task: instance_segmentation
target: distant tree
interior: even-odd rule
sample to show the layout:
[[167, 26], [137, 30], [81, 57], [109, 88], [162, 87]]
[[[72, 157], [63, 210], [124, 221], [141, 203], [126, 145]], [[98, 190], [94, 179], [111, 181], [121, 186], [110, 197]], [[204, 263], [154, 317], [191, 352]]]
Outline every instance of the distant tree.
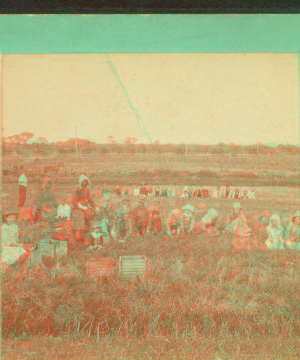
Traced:
[[34, 137], [34, 133], [26, 132], [24, 132], [19, 135], [20, 137], [20, 143], [25, 144], [26, 144], [28, 140], [32, 139]]
[[114, 144], [116, 142], [113, 136], [109, 136], [107, 140], [108, 144]]

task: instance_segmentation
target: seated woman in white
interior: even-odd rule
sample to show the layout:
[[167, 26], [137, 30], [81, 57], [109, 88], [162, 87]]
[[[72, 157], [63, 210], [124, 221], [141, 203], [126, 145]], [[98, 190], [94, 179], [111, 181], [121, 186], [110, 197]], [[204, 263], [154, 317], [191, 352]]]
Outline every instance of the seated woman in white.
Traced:
[[268, 249], [273, 249], [277, 248], [278, 249], [284, 249], [284, 243], [282, 227], [280, 223], [280, 219], [279, 215], [275, 214], [273, 214], [270, 219], [270, 224], [268, 227], [268, 238], [266, 242], [266, 245]]

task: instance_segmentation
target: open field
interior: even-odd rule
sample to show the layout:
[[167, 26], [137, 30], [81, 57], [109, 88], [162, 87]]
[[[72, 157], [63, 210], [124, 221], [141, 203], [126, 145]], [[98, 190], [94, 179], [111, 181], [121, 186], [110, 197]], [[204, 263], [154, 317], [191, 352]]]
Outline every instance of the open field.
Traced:
[[[78, 247], [70, 252], [68, 257], [60, 261], [58, 267], [47, 264], [26, 267], [14, 266], [3, 274], [2, 285], [2, 341], [4, 359], [196, 359], [295, 359], [300, 357], [300, 293], [300, 253], [292, 250], [234, 250], [231, 244], [232, 238], [221, 235], [213, 239], [195, 235], [182, 235], [170, 237], [163, 234], [156, 237], [148, 235], [141, 239], [131, 239], [124, 245], [112, 243], [96, 255], [86, 251], [84, 246]], [[149, 265], [149, 276], [146, 282], [137, 281], [127, 282], [116, 277], [112, 282], [101, 282], [87, 278], [85, 272], [86, 259], [92, 257], [112, 257], [116, 259], [123, 255], [146, 255]], [[299, 208], [299, 191], [298, 187], [260, 186], [256, 200], [241, 200], [250, 228], [262, 211], [267, 209], [280, 215], [286, 210], [291, 214]], [[109, 162], [90, 162], [86, 159], [77, 164], [78, 174], [82, 171], [91, 171], [93, 197], [103, 178], [110, 185], [110, 179], [100, 169], [109, 169]], [[16, 208], [18, 194], [17, 177], [12, 177], [13, 181], [3, 180], [3, 210]], [[57, 173], [55, 194], [57, 198], [74, 193], [78, 177], [76, 173], [66, 177]], [[172, 208], [182, 206], [187, 203], [197, 206], [198, 200], [168, 199], [152, 199], [146, 201], [146, 207], [154, 204], [160, 207], [164, 215]], [[46, 234], [47, 229], [40, 224], [30, 227], [28, 234], [21, 237], [20, 241], [26, 243], [38, 243]], [[217, 208], [224, 220], [233, 201], [208, 199], [205, 206]], [[34, 204], [40, 187], [41, 175], [29, 178], [28, 202]], [[280, 166], [274, 161], [270, 169], [282, 176], [286, 173], [280, 160]], [[118, 171], [127, 171], [123, 163], [113, 165], [111, 176], [116, 178]], [[134, 185], [142, 180], [148, 182], [140, 173], [137, 179], [128, 174]], [[170, 178], [157, 178], [160, 182], [170, 184]], [[248, 171], [252, 167], [248, 164], [243, 169]], [[142, 165], [138, 162], [131, 169], [137, 168]], [[291, 167], [296, 177], [300, 173]], [[132, 200], [132, 207], [136, 206], [136, 200]], [[223, 177], [218, 178], [222, 186]], [[101, 197], [95, 201], [101, 203]]]
[[255, 155], [193, 155], [153, 154], [95, 154], [78, 156], [70, 155], [59, 157], [38, 157], [35, 162], [35, 157], [22, 159], [14, 156], [3, 156], [3, 182], [8, 183], [16, 182], [16, 175], [11, 174], [12, 167], [22, 163], [28, 164], [30, 171], [29, 176], [33, 182], [39, 181], [46, 167], [53, 167], [53, 178], [58, 182], [72, 184], [82, 172], [89, 176], [94, 184], [126, 184], [136, 185], [143, 181], [149, 184], [184, 185], [226, 185], [277, 186], [297, 186], [299, 182], [299, 156], [282, 154], [264, 155], [259, 154]]

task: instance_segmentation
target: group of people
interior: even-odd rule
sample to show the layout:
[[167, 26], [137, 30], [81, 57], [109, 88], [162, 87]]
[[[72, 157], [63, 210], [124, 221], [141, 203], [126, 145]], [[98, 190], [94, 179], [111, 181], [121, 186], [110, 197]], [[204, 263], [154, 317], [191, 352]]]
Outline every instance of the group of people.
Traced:
[[220, 225], [220, 216], [217, 210], [213, 208], [206, 209], [206, 204], [202, 201], [195, 207], [189, 204], [171, 211], [165, 216], [160, 208], [154, 205], [147, 208], [145, 204], [149, 194], [139, 194], [137, 198], [138, 202], [137, 206], [131, 207], [135, 200], [125, 197], [121, 200], [115, 195], [102, 194], [100, 203], [96, 204], [91, 195], [91, 183], [87, 176], [80, 175], [75, 193], [71, 196], [66, 196], [58, 203], [53, 191], [55, 185], [52, 179], [46, 176], [43, 180], [38, 199], [36, 208], [25, 206], [27, 181], [25, 174], [21, 174], [19, 184], [19, 214], [5, 214], [2, 229], [2, 245], [18, 245], [18, 226], [16, 220], [20, 223], [35, 223], [44, 220], [50, 227], [52, 239], [56, 239], [61, 241], [68, 240], [71, 247], [79, 243], [83, 243], [95, 249], [103, 246], [113, 240], [124, 242], [129, 237], [139, 237], [150, 233], [154, 235], [165, 233], [171, 236], [178, 234], [200, 234], [213, 237], [221, 233], [233, 238], [232, 243], [235, 249], [246, 249], [257, 248], [264, 249], [277, 248], [282, 249], [287, 248], [300, 249], [300, 211], [296, 212], [292, 217], [286, 212], [281, 216], [264, 211], [257, 220], [252, 231], [247, 223], [247, 219], [239, 202], [234, 203], [231, 213], [227, 217], [224, 225]]

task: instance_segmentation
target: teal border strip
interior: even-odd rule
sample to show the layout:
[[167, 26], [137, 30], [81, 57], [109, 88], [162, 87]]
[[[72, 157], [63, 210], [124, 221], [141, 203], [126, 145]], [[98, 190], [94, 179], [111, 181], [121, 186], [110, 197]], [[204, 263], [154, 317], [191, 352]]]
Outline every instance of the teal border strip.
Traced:
[[0, 52], [5, 54], [58, 53], [126, 53], [134, 52], [179, 53], [189, 52], [196, 53], [207, 52], [211, 53], [220, 52], [300, 52], [300, 15], [138, 15], [1, 15], [0, 20]]

